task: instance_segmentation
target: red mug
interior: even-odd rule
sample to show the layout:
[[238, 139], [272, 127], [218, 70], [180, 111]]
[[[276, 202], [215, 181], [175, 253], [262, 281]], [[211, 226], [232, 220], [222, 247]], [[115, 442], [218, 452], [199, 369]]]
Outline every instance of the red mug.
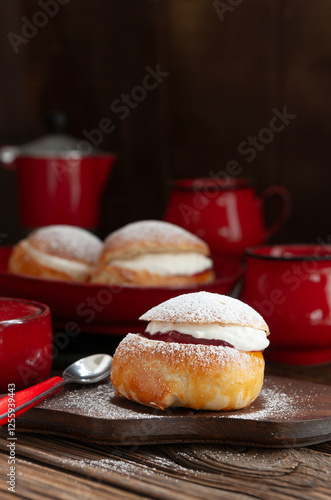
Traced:
[[52, 366], [53, 354], [53, 341], [50, 309], [46, 305], [33, 301], [14, 298], [0, 297], [0, 393], [7, 393], [9, 383], [13, 389], [18, 390], [42, 381], [48, 377]]
[[263, 246], [246, 250], [246, 269], [240, 299], [250, 305], [263, 316], [270, 329], [270, 344], [265, 353], [266, 358], [276, 362], [295, 365], [306, 365], [323, 364], [331, 361], [331, 245], [310, 245], [300, 244], [298, 245], [285, 245]]
[[32, 228], [54, 224], [66, 224], [89, 228], [94, 228], [98, 225], [101, 196], [116, 157], [111, 153], [105, 153], [91, 148], [83, 153], [78, 146], [88, 141], [80, 141], [61, 134], [55, 134], [21, 147], [15, 147], [5, 146], [0, 149], [0, 159], [5, 167], [15, 169], [17, 173], [18, 189], [21, 223], [28, 228]]
[[[238, 178], [215, 179], [209, 178], [197, 178], [195, 179], [183, 179], [176, 181], [171, 191], [170, 197], [164, 217], [166, 221], [179, 225], [203, 239], [209, 246], [214, 253], [230, 257], [243, 257], [246, 248], [264, 243], [269, 237], [278, 231], [290, 213], [290, 197], [288, 191], [282, 186], [270, 186], [258, 197], [249, 180]], [[277, 218], [270, 227], [265, 227], [263, 210], [265, 201], [272, 198], [277, 199], [279, 206], [279, 212]]]

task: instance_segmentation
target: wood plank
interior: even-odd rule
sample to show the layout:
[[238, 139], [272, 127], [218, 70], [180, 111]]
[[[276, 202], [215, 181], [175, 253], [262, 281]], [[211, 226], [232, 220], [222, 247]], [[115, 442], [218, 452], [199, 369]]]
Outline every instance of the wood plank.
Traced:
[[[105, 500], [111, 498], [115, 498], [121, 500], [134, 500], [142, 498], [140, 495], [130, 492], [124, 491], [109, 484], [105, 485], [98, 481], [84, 478], [84, 474], [79, 475], [65, 472], [66, 471], [32, 462], [29, 460], [18, 458], [15, 463], [18, 474], [16, 478], [15, 493], [9, 492], [5, 481], [0, 481], [0, 494], [2, 499], [12, 499], [13, 495], [21, 498], [35, 500], [55, 499], [68, 500], [75, 498], [85, 500], [96, 499]], [[4, 453], [0, 453], [0, 476], [5, 478], [8, 471], [7, 457]]]
[[[59, 13], [15, 54], [7, 39], [8, 32], [21, 33], [23, 16], [32, 19], [36, 11], [36, 1], [3, 0], [0, 5], [0, 30], [4, 42], [0, 57], [2, 76], [0, 84], [0, 143], [24, 142], [45, 132], [44, 116], [48, 110], [61, 106], [71, 117], [70, 134], [81, 136], [83, 130], [97, 128], [101, 119], [109, 116], [111, 102], [140, 84], [146, 65], [160, 64], [171, 75], [124, 121], [117, 119], [115, 132], [104, 137], [102, 147], [122, 150], [121, 162], [114, 170], [103, 201], [102, 236], [133, 219], [161, 217], [166, 203], [167, 181], [171, 178], [223, 172], [229, 159], [242, 161], [244, 176], [251, 177], [259, 189], [276, 182], [287, 186], [293, 195], [293, 217], [272, 241], [315, 241], [318, 236], [325, 238], [329, 235], [328, 198], [330, 153], [328, 148], [331, 110], [329, 100], [330, 62], [330, 0], [316, 0], [312, 11], [308, 2], [297, 0], [255, 0], [240, 2], [221, 19], [213, 1], [193, 0], [171, 0], [164, 2], [141, 0], [138, 9], [135, 0], [84, 2], [71, 2], [60, 7]], [[298, 117], [249, 163], [245, 156], [238, 154], [238, 145], [250, 135], [254, 136], [270, 122], [273, 107], [284, 107]], [[22, 235], [17, 212], [17, 200], [12, 198], [15, 184], [13, 177], [0, 172], [0, 216], [9, 242], [13, 243]]]
[[328, 145], [331, 132], [331, 109], [329, 96], [330, 80], [330, 62], [331, 54], [330, 33], [331, 13], [329, 0], [315, 0], [313, 10], [309, 3], [298, 0], [287, 0], [284, 4], [279, 32], [279, 43], [281, 66], [279, 92], [283, 105], [287, 105], [289, 112], [297, 114], [297, 118], [287, 128], [285, 133], [279, 135], [280, 147], [278, 160], [279, 180], [291, 189], [293, 204], [291, 221], [287, 228], [286, 237], [292, 241], [316, 242], [317, 237], [324, 239], [329, 235], [330, 218], [329, 211], [330, 162], [331, 158], [330, 149]]
[[[77, 490], [81, 485], [81, 479], [93, 481], [93, 485], [111, 486], [121, 491], [134, 492], [149, 498], [172, 499], [218, 499], [223, 496], [230, 499], [249, 497], [281, 500], [300, 499], [304, 498], [324, 500], [328, 499], [331, 486], [330, 470], [331, 458], [330, 453], [320, 453], [315, 449], [304, 448], [296, 449], [268, 449], [248, 448], [241, 446], [223, 446], [215, 444], [185, 444], [153, 446], [116, 447], [91, 443], [87, 445], [67, 439], [17, 433], [16, 456], [34, 462], [28, 467], [21, 470], [21, 462], [18, 462], [17, 469], [23, 479], [29, 484], [39, 483], [39, 474], [42, 482], [49, 481], [49, 484], [57, 485], [57, 476], [65, 485], [66, 479], [65, 475], [56, 475], [55, 471], [66, 472], [72, 483], [69, 492], [73, 491], [75, 486], [74, 481], [78, 477]], [[0, 448], [6, 450], [5, 438], [0, 440]], [[3, 428], [0, 434], [6, 436]], [[37, 469], [40, 464], [44, 464], [42, 468]]]
[[272, 108], [278, 104], [278, 81], [279, 63], [277, 55], [278, 12], [279, 2], [273, 0], [266, 2], [256, 1], [242, 2], [222, 15], [216, 1], [205, 2], [198, 0], [172, 0], [165, 3], [164, 12], [165, 26], [160, 53], [161, 61], [166, 60], [171, 75], [167, 81], [169, 106], [168, 112], [169, 136], [170, 175], [175, 178], [200, 176], [225, 171], [227, 162], [233, 159], [238, 160], [243, 168], [241, 177], [252, 177], [260, 187], [275, 180], [275, 150], [278, 141], [271, 142], [252, 162], [246, 161], [246, 157], [238, 153], [238, 146], [250, 135], [254, 135], [263, 127], [267, 126], [271, 117]]
[[296, 447], [328, 441], [331, 437], [331, 386], [290, 379], [267, 376], [259, 398], [247, 408], [240, 411], [226, 412], [197, 411], [177, 408], [170, 408], [163, 412], [116, 396], [109, 381], [96, 387], [67, 388], [20, 416], [16, 422], [16, 427], [24, 430], [78, 438], [89, 441], [120, 445], [133, 445], [153, 443], [198, 442], [212, 442], [241, 444], [253, 446], [280, 447]]

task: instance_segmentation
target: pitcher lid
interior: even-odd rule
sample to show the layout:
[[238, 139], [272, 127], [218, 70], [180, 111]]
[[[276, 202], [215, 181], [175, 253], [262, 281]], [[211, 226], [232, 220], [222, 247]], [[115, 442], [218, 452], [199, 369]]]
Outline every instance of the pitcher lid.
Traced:
[[89, 137], [82, 139], [73, 137], [67, 134], [68, 118], [66, 114], [62, 111], [55, 110], [48, 113], [46, 119], [48, 134], [19, 146], [6, 147], [8, 156], [12, 151], [12, 156], [34, 157], [45, 158], [55, 157], [60, 158], [76, 158], [106, 154], [101, 150], [96, 148]]
[[18, 147], [20, 156], [33, 157], [50, 157], [55, 156], [60, 157], [71, 156], [88, 156], [101, 154], [102, 151], [94, 147], [88, 140], [84, 140], [72, 137], [66, 134], [49, 134]]

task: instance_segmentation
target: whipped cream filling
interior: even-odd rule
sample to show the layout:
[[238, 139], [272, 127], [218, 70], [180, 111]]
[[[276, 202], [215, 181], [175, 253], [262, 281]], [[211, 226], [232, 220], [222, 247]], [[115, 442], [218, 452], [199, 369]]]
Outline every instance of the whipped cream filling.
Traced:
[[175, 275], [188, 276], [202, 272], [213, 267], [213, 260], [199, 253], [193, 252], [169, 253], [153, 253], [141, 255], [134, 258], [125, 260], [115, 259], [112, 261], [112, 265], [137, 271], [146, 271], [163, 276], [171, 276]]
[[183, 334], [187, 334], [199, 339], [210, 339], [221, 340], [227, 342], [237, 349], [245, 351], [263, 351], [269, 344], [265, 331], [250, 327], [235, 325], [228, 325], [224, 326], [217, 323], [205, 324], [196, 324], [176, 323], [151, 321], [147, 326], [145, 331], [152, 335], [159, 333], [167, 333], [171, 331], [176, 331]]
[[63, 272], [73, 277], [85, 276], [90, 273], [90, 266], [84, 263], [70, 260], [59, 257], [52, 255], [46, 254], [32, 247], [28, 242], [24, 242], [24, 245], [29, 254], [34, 258], [41, 264], [57, 271]]

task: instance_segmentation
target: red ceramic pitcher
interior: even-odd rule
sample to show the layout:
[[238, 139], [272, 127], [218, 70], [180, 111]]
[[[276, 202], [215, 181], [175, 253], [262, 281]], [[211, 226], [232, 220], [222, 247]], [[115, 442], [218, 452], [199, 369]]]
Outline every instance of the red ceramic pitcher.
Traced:
[[63, 134], [51, 134], [40, 139], [19, 147], [15, 146], [5, 146], [0, 149], [0, 159], [4, 167], [15, 169], [17, 173], [18, 189], [21, 222], [26, 227], [31, 228], [54, 224], [65, 224], [74, 225], [86, 228], [93, 228], [97, 226], [99, 221], [99, 212], [101, 196], [116, 157], [113, 153], [106, 153], [95, 149], [86, 141], [82, 141]]
[[[289, 214], [290, 208], [290, 197], [288, 191], [282, 186], [270, 186], [258, 197], [249, 180], [238, 178], [217, 179], [207, 178], [197, 178], [195, 179], [183, 179], [176, 181], [170, 193], [170, 197], [164, 218], [168, 221], [178, 225], [197, 235], [207, 242], [212, 252], [231, 257], [243, 257], [246, 248], [264, 243], [269, 237], [277, 232]], [[265, 227], [264, 216], [264, 205], [267, 199], [273, 198], [278, 202], [279, 210], [276, 219], [270, 227]]]

